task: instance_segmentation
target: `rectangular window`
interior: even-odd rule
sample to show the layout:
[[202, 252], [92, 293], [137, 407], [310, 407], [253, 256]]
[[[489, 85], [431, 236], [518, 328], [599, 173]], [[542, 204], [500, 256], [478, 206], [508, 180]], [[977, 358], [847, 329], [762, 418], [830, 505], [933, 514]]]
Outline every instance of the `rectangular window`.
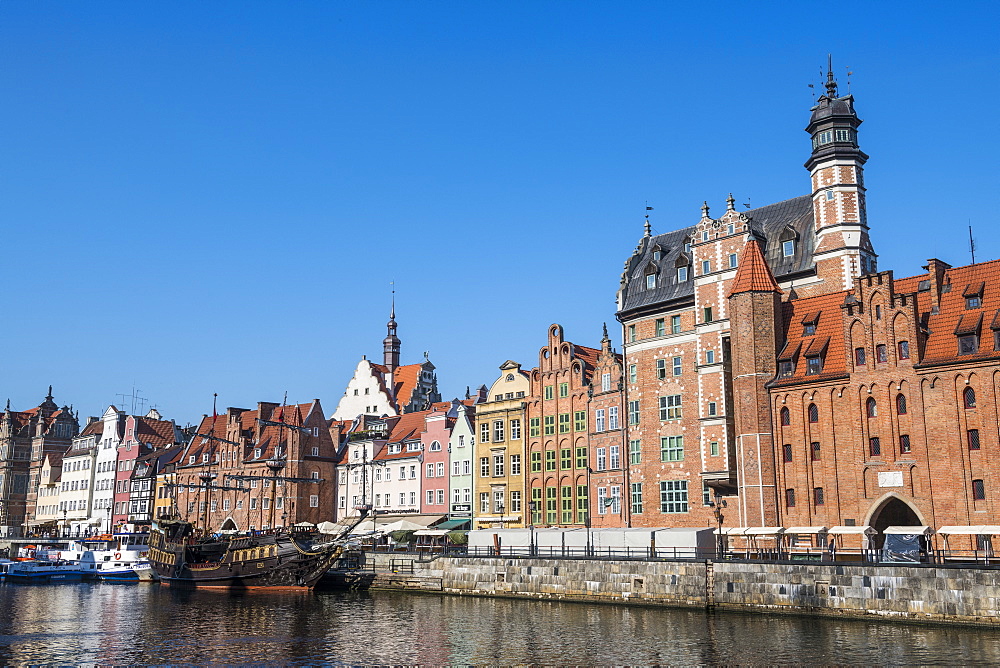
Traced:
[[671, 315], [671, 333], [676, 334], [681, 332], [681, 315]]
[[900, 450], [901, 453], [910, 453], [911, 451], [910, 439], [909, 436], [904, 434], [899, 436]]
[[565, 382], [559, 384], [559, 397], [563, 398], [568, 397], [569, 391], [569, 384]]
[[438, 489], [436, 494], [437, 500], [437, 505], [443, 505], [445, 502], [445, 491], [442, 489]]
[[545, 385], [544, 388], [544, 399], [549, 400], [553, 399], [554, 395], [553, 386], [551, 385]]
[[888, 361], [887, 353], [887, 349], [886, 345], [882, 344], [878, 344], [876, 347], [876, 358], [878, 363], [884, 363]]
[[426, 493], [426, 504], [431, 506], [434, 502], [434, 491], [432, 490], [427, 490]]
[[702, 275], [709, 274], [711, 269], [711, 265], [709, 260], [703, 260], [701, 263], [701, 271]]
[[661, 380], [666, 378], [666, 360], [662, 359], [658, 359], [655, 361], [656, 373], [656, 377]]
[[967, 432], [967, 442], [969, 450], [980, 450], [980, 444], [979, 429], [969, 429]]
[[961, 335], [958, 340], [959, 344], [959, 354], [973, 354], [978, 352], [978, 338], [975, 334]]
[[787, 463], [793, 461], [793, 450], [791, 444], [784, 444], [782, 447], [782, 451], [783, 455], [782, 460]]
[[609, 448], [610, 464], [610, 469], [615, 470], [621, 468], [620, 453], [620, 445], [611, 445]]
[[534, 473], [541, 472], [542, 468], [542, 459], [541, 452], [530, 452], [530, 470]]
[[607, 508], [606, 497], [607, 488], [603, 487], [597, 487], [597, 511], [599, 515], [603, 515], [607, 512]]
[[433, 463], [426, 463], [426, 477], [431, 478], [435, 477], [435, 467]]
[[572, 468], [572, 448], [562, 448], [560, 451], [560, 469], [567, 470]]
[[504, 465], [505, 461], [505, 457], [503, 453], [495, 453], [493, 456], [493, 475], [497, 477], [503, 477], [505, 469]]
[[981, 307], [981, 298], [977, 295], [970, 295], [965, 297], [966, 305], [966, 309], [977, 309]]
[[813, 497], [814, 505], [819, 506], [824, 504], [824, 491], [822, 487], [818, 487], [813, 489]]
[[790, 240], [782, 242], [782, 253], [784, 257], [789, 257], [794, 255], [794, 240]]
[[880, 456], [881, 452], [880, 445], [880, 441], [879, 437], [871, 437], [869, 440], [869, 448], [870, 456]]
[[665, 437], [661, 437], [661, 462], [672, 462], [683, 461], [684, 457], [683, 436], [669, 436]]
[[688, 279], [688, 267], [686, 266], [676, 267], [676, 278], [678, 282], [686, 282]]
[[729, 264], [729, 268], [736, 268], [737, 266], [737, 254], [729, 254], [728, 258]]
[[521, 476], [521, 454], [511, 454], [510, 457], [510, 472], [511, 476]]
[[719, 443], [713, 440], [710, 444], [710, 456], [719, 456]]
[[515, 513], [520, 513], [522, 509], [522, 492], [516, 490], [510, 492], [510, 512]]
[[654, 321], [655, 329], [655, 336], [665, 336], [665, 321], [663, 318], [659, 318]]
[[595, 432], [601, 432], [605, 431], [605, 409], [595, 409]]
[[708, 416], [715, 416], [718, 414], [717, 409], [717, 402], [708, 402]]
[[637, 382], [637, 365], [632, 363], [629, 367], [629, 382], [633, 384]]
[[488, 443], [490, 431], [488, 422], [484, 422], [480, 424], [481, 435], [480, 433], [482, 443]]
[[985, 492], [985, 487], [983, 479], [973, 479], [973, 498], [976, 500], [985, 500], [986, 497]]
[[558, 491], [556, 487], [552, 486], [545, 488], [545, 500], [546, 522], [549, 524], [556, 524], [557, 519], [558, 499], [557, 495]]
[[818, 442], [812, 442], [810, 448], [812, 461], [821, 461], [821, 444]]
[[489, 477], [490, 473], [490, 466], [488, 457], [480, 457], [480, 473], [481, 477]]
[[555, 450], [545, 450], [545, 471], [556, 471], [556, 454]]
[[898, 358], [901, 360], [910, 358], [909, 346], [908, 341], [901, 341], [897, 343], [898, 354]]
[[481, 513], [485, 514], [489, 514], [490, 510], [490, 501], [488, 492], [480, 492], [480, 507]]
[[586, 415], [586, 411], [575, 411], [574, 414], [574, 431], [581, 432], [586, 431], [587, 427]]
[[642, 483], [632, 483], [630, 487], [631, 497], [631, 514], [642, 514], [643, 510], [642, 487]]
[[586, 469], [588, 465], [587, 462], [587, 446], [581, 446], [576, 448], [575, 455], [576, 453], [576, 467], [579, 469]]
[[866, 359], [865, 348], [859, 347], [854, 349], [854, 358], [855, 366], [866, 366]]
[[647, 289], [651, 289], [655, 288], [656, 284], [656, 274], [646, 274], [646, 285]]
[[606, 448], [600, 447], [596, 449], [597, 458], [596, 459], [596, 471], [605, 471], [607, 468], [607, 463]]
[[569, 433], [570, 429], [571, 421], [569, 413], [563, 413], [558, 415], [559, 421], [559, 434]]
[[576, 487], [577, 497], [577, 523], [584, 524], [587, 520], [589, 506], [588, 501], [588, 490], [586, 485], [580, 485]]
[[682, 480], [660, 481], [660, 508], [662, 513], [685, 513], [689, 511], [688, 502], [688, 485], [687, 481]]
[[540, 436], [540, 418], [529, 418], [529, 437], [536, 437]]
[[821, 373], [823, 367], [822, 358], [817, 356], [818, 357], [811, 357], [807, 358], [807, 366], [806, 375], [817, 375]]
[[794, 489], [785, 489], [785, 497], [786, 507], [791, 508], [795, 506], [795, 496]]
[[681, 403], [681, 395], [678, 394], [659, 397], [659, 411], [661, 420], [671, 420], [682, 418]]
[[791, 377], [794, 373], [794, 367], [793, 363], [789, 360], [780, 360], [779, 363], [779, 377]]
[[636, 327], [634, 324], [628, 326], [628, 338], [629, 342], [636, 342]]
[[555, 435], [555, 416], [544, 416], [544, 435]]
[[682, 375], [682, 357], [678, 356], [672, 357], [672, 375], [676, 377]]
[[704, 307], [703, 312], [703, 322], [708, 323], [713, 321], [713, 307]]
[[608, 426], [609, 430], [615, 430], [619, 428], [619, 409], [616, 405], [608, 408]]
[[531, 520], [533, 524], [542, 524], [542, 512], [543, 508], [542, 497], [542, 489], [536, 487], [531, 490], [531, 505], [529, 509], [531, 512]]
[[639, 400], [628, 401], [628, 416], [629, 424], [634, 425], [639, 425]]
[[641, 463], [641, 457], [640, 440], [629, 440], [629, 456], [630, 464], [636, 465]]
[[602, 373], [602, 379], [601, 383], [603, 392], [607, 392], [611, 390], [611, 373]]
[[502, 489], [493, 491], [493, 510], [494, 514], [503, 514], [505, 510], [505, 506], [504, 502], [505, 493]]
[[521, 419], [511, 419], [510, 422], [510, 436], [511, 440], [521, 440]]
[[495, 420], [493, 423], [493, 442], [501, 442], [505, 440], [505, 422], [502, 420]]

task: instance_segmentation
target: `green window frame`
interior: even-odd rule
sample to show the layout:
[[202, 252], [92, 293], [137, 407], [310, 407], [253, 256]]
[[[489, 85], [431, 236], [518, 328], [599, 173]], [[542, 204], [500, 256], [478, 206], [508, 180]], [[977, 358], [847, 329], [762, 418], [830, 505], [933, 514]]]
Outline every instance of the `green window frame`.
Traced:
[[570, 413], [562, 413], [558, 415], [559, 419], [559, 434], [569, 433], [571, 430], [570, 428], [571, 424]]
[[534, 487], [531, 491], [531, 500], [533, 504], [532, 517], [532, 524], [542, 524], [543, 508], [542, 500], [543, 494], [541, 487]]
[[642, 483], [631, 483], [631, 514], [642, 514], [643, 512]]
[[529, 437], [536, 437], [540, 436], [541, 431], [540, 424], [540, 418], [529, 418]]
[[719, 456], [719, 443], [713, 440], [710, 444], [710, 456]]
[[641, 463], [641, 449], [640, 440], [629, 440], [629, 458], [630, 464], [636, 465]]
[[573, 486], [562, 486], [561, 491], [561, 524], [571, 524], [573, 520]]
[[547, 400], [553, 399], [554, 396], [553, 387], [552, 385], [545, 385], [544, 388], [544, 399]]
[[556, 524], [558, 504], [557, 489], [555, 486], [550, 486], [545, 489], [546, 522], [549, 524]]
[[564, 398], [569, 396], [569, 382], [564, 382], [559, 384], [559, 397]]
[[530, 452], [530, 470], [534, 473], [541, 472], [542, 468], [542, 453], [538, 451]]
[[576, 448], [576, 468], [583, 470], [587, 468], [588, 451], [586, 446], [580, 446]]
[[688, 482], [685, 480], [660, 481], [660, 509], [662, 513], [685, 513], [689, 512], [688, 494]]
[[555, 416], [544, 416], [544, 435], [555, 435]]
[[586, 411], [574, 411], [574, 431], [581, 432], [585, 432], [587, 429], [587, 415]]
[[629, 376], [629, 382], [633, 384], [637, 382], [637, 364], [630, 364], [628, 372]]
[[589, 503], [588, 489], [586, 485], [577, 485], [577, 523], [583, 524], [587, 522]]
[[545, 450], [545, 471], [556, 471], [556, 454], [555, 450]]
[[567, 470], [572, 468], [572, 448], [562, 448], [560, 451], [560, 469]]
[[684, 457], [683, 435], [671, 436], [661, 437], [661, 462], [676, 462], [683, 461]]

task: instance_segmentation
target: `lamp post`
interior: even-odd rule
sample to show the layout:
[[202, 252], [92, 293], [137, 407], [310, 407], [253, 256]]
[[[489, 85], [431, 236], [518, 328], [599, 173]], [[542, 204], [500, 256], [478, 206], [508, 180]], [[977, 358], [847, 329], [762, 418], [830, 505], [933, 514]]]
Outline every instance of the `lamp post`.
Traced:
[[107, 509], [107, 533], [111, 535], [112, 529], [111, 530], [112, 517], [112, 506], [110, 500]]
[[64, 506], [63, 512], [62, 510], [63, 516], [62, 529], [60, 537], [64, 537], [67, 533], [66, 527], [67, 515], [67, 510]]
[[496, 509], [500, 516], [499, 518], [501, 531], [504, 527], [504, 519], [505, 507], [503, 498], [497, 501], [497, 505]]
[[717, 523], [717, 552], [716, 559], [721, 558], [724, 551], [724, 538], [721, 531], [724, 518], [722, 510], [727, 504], [725, 500], [721, 498], [720, 492], [716, 489], [714, 492], [713, 514]]
[[272, 484], [270, 521], [269, 524], [272, 529], [274, 528], [276, 494], [277, 481], [278, 473], [286, 467], [286, 459], [280, 458], [276, 455], [266, 461], [266, 466], [272, 471]]
[[585, 522], [587, 533], [587, 556], [591, 556], [592, 544], [592, 537], [591, 528], [592, 524], [591, 507], [591, 479], [592, 469], [588, 464], [586, 471], [587, 475], [587, 496], [586, 501], [587, 505], [586, 509]]

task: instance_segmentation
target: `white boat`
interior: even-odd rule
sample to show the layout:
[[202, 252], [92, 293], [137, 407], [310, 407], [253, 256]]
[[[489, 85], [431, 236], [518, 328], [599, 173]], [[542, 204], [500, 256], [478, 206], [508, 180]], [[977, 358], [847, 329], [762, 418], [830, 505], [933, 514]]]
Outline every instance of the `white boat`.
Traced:
[[79, 562], [61, 561], [19, 561], [8, 565], [5, 577], [5, 582], [20, 583], [55, 583], [78, 582], [85, 578], [86, 571]]
[[148, 533], [119, 533], [113, 535], [105, 534], [72, 542], [70, 548], [60, 553], [60, 558], [78, 561], [89, 577], [101, 580], [125, 582], [150, 581], [154, 579], [147, 559], [148, 545]]

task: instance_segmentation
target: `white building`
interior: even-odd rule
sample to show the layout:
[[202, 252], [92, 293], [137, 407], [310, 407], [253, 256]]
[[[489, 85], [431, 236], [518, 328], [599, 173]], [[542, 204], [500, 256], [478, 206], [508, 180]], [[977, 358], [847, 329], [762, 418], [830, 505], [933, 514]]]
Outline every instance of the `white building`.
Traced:
[[451, 496], [449, 508], [449, 514], [452, 519], [472, 518], [473, 462], [475, 455], [475, 426], [474, 421], [475, 407], [459, 404], [449, 443], [449, 463]]
[[101, 523], [100, 518], [94, 517], [93, 508], [94, 477], [96, 472], [96, 458], [99, 451], [99, 444], [103, 431], [103, 424], [98, 421], [88, 425], [79, 436], [73, 439], [73, 443], [62, 459], [62, 471], [58, 501], [58, 509], [62, 522], [73, 535], [85, 535], [102, 531], [107, 529], [107, 525]]
[[110, 405], [99, 421], [101, 431], [94, 465], [94, 475], [91, 511], [89, 521], [107, 529], [110, 525], [110, 514], [113, 504], [118, 457], [118, 449], [122, 442], [125, 431], [125, 413]]

